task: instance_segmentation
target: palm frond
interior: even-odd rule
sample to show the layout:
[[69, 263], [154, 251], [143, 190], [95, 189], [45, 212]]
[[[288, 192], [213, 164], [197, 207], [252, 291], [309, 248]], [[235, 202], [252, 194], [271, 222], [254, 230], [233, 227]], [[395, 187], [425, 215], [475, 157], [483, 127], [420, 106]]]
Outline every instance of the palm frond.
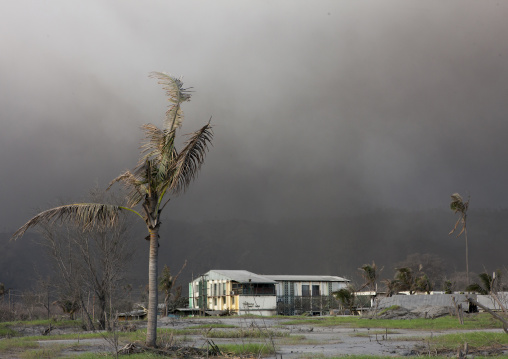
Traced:
[[157, 170], [153, 175], [161, 181], [165, 181], [166, 180], [169, 168], [173, 165], [174, 161], [178, 154], [174, 146], [175, 136], [175, 131], [162, 130], [151, 124], [147, 124], [142, 126], [145, 131], [145, 143], [141, 146], [144, 153], [138, 165], [143, 165], [148, 159], [154, 164], [153, 168]]
[[478, 276], [486, 292], [490, 292], [492, 289], [493, 280], [492, 276], [485, 272], [483, 273], [478, 274]]
[[458, 227], [459, 225], [462, 221], [462, 217], [460, 217], [456, 222], [453, 229], [449, 232], [449, 235], [453, 234]]
[[20, 237], [30, 228], [42, 223], [52, 223], [58, 220], [66, 221], [67, 220], [71, 220], [84, 229], [90, 229], [97, 225], [113, 226], [118, 220], [119, 214], [122, 209], [128, 209], [124, 207], [114, 205], [91, 203], [78, 203], [56, 207], [42, 212], [35, 216], [16, 231], [11, 238], [11, 239], [15, 240]]
[[163, 191], [170, 191], [176, 194], [184, 191], [196, 176], [204, 160], [208, 147], [211, 142], [213, 135], [210, 124], [209, 123], [191, 135], [184, 148], [178, 155], [174, 162], [173, 166], [168, 170], [172, 173], [167, 177], [167, 181], [163, 185]]
[[174, 77], [169, 74], [162, 72], [151, 72], [149, 77], [159, 80], [158, 83], [162, 85], [163, 89], [166, 90], [166, 94], [169, 98], [168, 100], [173, 103], [179, 103], [189, 101], [191, 97], [190, 90], [192, 88], [184, 88], [183, 85], [182, 79]]
[[181, 126], [183, 115], [180, 105], [183, 102], [189, 101], [191, 97], [190, 88], [184, 88], [181, 78], [177, 78], [162, 72], [152, 72], [149, 77], [159, 79], [158, 83], [166, 90], [166, 94], [168, 97], [168, 101], [172, 103], [166, 114], [165, 128], [171, 131]]
[[127, 191], [127, 206], [133, 207], [141, 201], [144, 197], [147, 191], [145, 182], [143, 179], [129, 171], [127, 171], [122, 174], [111, 181], [107, 189], [108, 190], [116, 183], [120, 182]]

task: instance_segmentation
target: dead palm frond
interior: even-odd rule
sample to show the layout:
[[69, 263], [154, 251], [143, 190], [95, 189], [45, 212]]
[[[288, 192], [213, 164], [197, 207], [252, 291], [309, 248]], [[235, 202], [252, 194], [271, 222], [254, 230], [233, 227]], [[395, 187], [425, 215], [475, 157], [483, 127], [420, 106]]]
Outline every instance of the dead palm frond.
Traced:
[[184, 191], [196, 176], [204, 160], [205, 155], [208, 149], [208, 145], [211, 144], [213, 133], [211, 129], [211, 125], [209, 123], [192, 134], [186, 143], [186, 145], [178, 155], [173, 164], [168, 170], [166, 181], [162, 183], [163, 193], [168, 191], [174, 194], [177, 194]]
[[145, 195], [147, 191], [147, 185], [143, 179], [138, 177], [130, 171], [127, 171], [122, 174], [111, 181], [107, 189], [108, 190], [116, 183], [120, 182], [127, 191], [127, 206], [133, 207], [143, 200]]
[[183, 102], [190, 101], [191, 96], [190, 93], [190, 88], [183, 88], [183, 83], [181, 78], [176, 78], [168, 74], [160, 72], [151, 72], [150, 77], [158, 79], [164, 90], [166, 90], [166, 94], [168, 97], [168, 101], [172, 103], [172, 104], [166, 113], [166, 119], [164, 127], [170, 131], [180, 127], [182, 122], [183, 114], [180, 105]]
[[65, 205], [50, 209], [40, 213], [26, 223], [13, 234], [12, 239], [16, 239], [20, 237], [30, 228], [44, 222], [48, 223], [52, 223], [59, 220], [64, 221], [70, 221], [75, 223], [84, 229], [92, 229], [97, 223], [109, 227], [113, 226], [117, 222], [120, 211], [131, 209], [121, 206], [91, 203], [79, 203], [77, 204]]

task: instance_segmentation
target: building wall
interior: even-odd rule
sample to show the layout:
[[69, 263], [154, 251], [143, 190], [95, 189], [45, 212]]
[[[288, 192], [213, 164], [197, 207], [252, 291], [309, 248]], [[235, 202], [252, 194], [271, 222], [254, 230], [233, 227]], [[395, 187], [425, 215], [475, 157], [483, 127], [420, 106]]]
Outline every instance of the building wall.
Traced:
[[232, 295], [232, 284], [230, 280], [222, 279], [215, 279], [207, 282], [208, 288], [207, 287], [208, 295], [208, 309], [215, 310], [235, 310], [237, 306], [237, 296]]
[[239, 301], [238, 314], [241, 315], [247, 314], [262, 315], [266, 316], [269, 315], [276, 315], [276, 295], [251, 296], [239, 295]]

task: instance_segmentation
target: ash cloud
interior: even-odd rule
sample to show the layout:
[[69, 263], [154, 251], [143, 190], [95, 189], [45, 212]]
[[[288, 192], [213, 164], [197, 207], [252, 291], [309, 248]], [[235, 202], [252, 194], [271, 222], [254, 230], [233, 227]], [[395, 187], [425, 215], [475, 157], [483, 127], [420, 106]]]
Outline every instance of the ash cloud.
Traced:
[[0, 134], [1, 192], [0, 229], [13, 230], [56, 198], [80, 198], [98, 181], [104, 188], [113, 177], [136, 164], [142, 123], [161, 123], [166, 106], [163, 89], [147, 76], [150, 71], [164, 71], [183, 76], [186, 85], [195, 87], [194, 98], [184, 108], [186, 119], [181, 133], [192, 132], [213, 116], [215, 140], [199, 177], [186, 194], [172, 201], [169, 217], [174, 219], [199, 220], [242, 218], [268, 220], [297, 217], [332, 217], [339, 213], [389, 207], [406, 209], [446, 207], [451, 192], [469, 192], [476, 207], [505, 208], [508, 171], [504, 166], [506, 153], [508, 66], [508, 24], [504, 18], [508, 4], [486, 1], [416, 2], [254, 1], [201, 1], [140, 3], [133, 1], [40, 2], [27, 0], [6, 4], [0, 16], [0, 101], [2, 128]]

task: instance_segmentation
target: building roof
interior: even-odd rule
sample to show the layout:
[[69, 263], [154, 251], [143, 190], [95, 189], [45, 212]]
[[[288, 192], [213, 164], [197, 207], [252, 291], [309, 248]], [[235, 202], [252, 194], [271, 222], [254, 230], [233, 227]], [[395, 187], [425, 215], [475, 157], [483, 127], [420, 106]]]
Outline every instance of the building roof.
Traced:
[[267, 277], [268, 276], [263, 276], [244, 270], [211, 270], [204, 276], [207, 276], [209, 280], [219, 280], [224, 278], [241, 283], [268, 283], [272, 284], [276, 283], [276, 281]]
[[336, 276], [316, 275], [265, 275], [263, 276], [276, 281], [287, 281], [310, 282], [349, 282], [349, 280], [341, 277]]

